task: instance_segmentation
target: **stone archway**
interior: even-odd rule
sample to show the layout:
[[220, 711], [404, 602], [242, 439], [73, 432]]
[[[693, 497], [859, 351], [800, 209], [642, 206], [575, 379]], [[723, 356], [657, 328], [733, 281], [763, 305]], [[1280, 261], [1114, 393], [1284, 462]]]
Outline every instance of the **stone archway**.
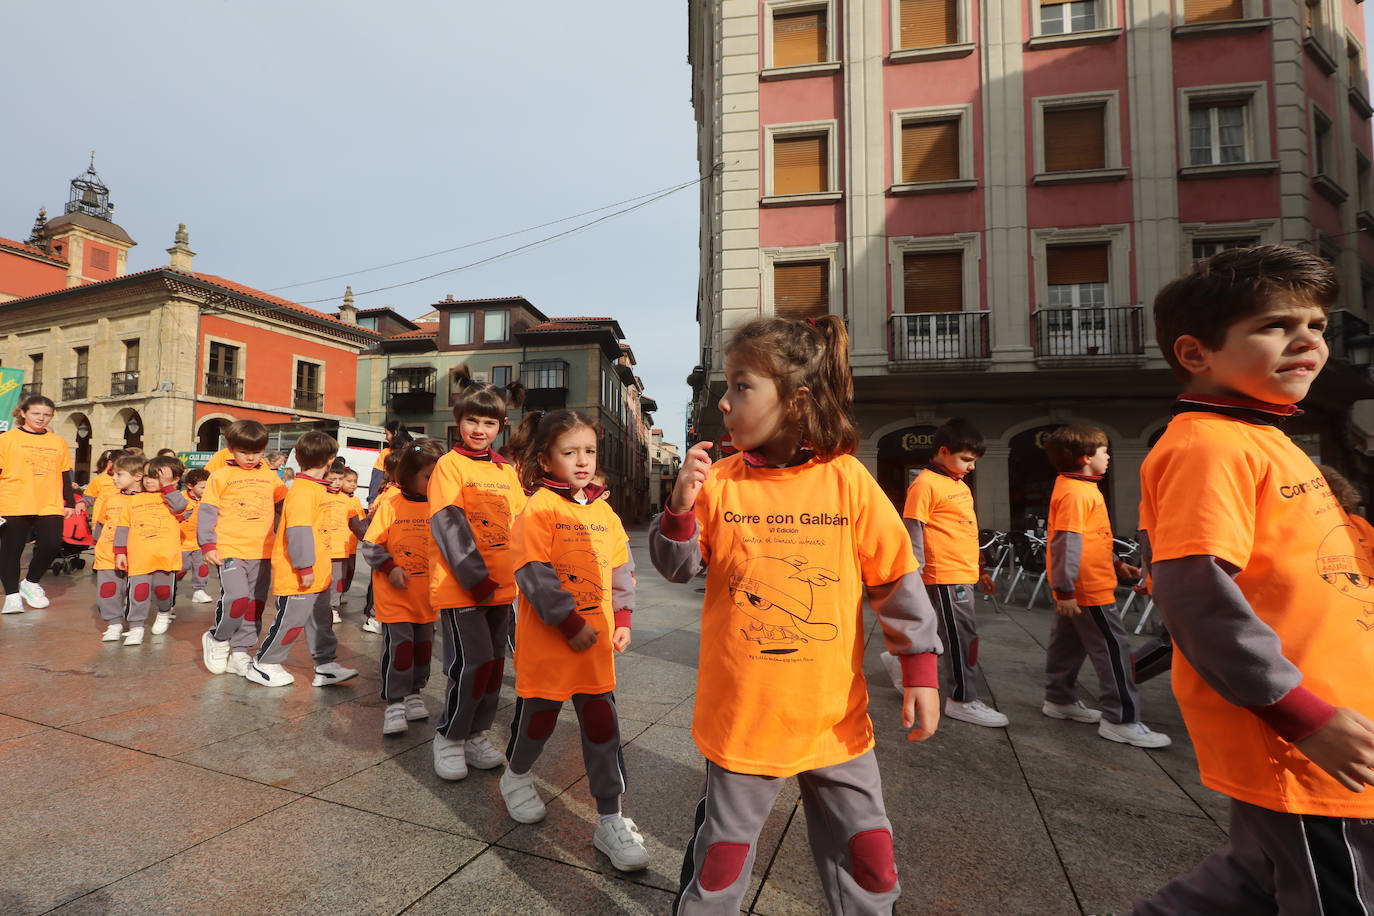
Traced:
[[107, 430], [107, 439], [119, 443], [118, 447], [143, 449], [143, 437], [145, 433], [144, 422], [137, 410], [126, 407], [118, 411], [111, 417]]
[[220, 450], [224, 431], [227, 426], [233, 422], [233, 418], [220, 415], [213, 415], [202, 418], [196, 433], [196, 451], [213, 452]]
[[928, 461], [932, 454], [931, 439], [937, 427], [929, 425], [911, 425], [888, 432], [877, 440], [877, 478], [882, 489], [900, 510], [904, 506], [906, 491], [915, 475]]
[[68, 417], [66, 422], [67, 428], [65, 436], [74, 446], [73, 479], [76, 484], [84, 487], [89, 482], [92, 470], [91, 463], [93, 426], [86, 414], [74, 413]]

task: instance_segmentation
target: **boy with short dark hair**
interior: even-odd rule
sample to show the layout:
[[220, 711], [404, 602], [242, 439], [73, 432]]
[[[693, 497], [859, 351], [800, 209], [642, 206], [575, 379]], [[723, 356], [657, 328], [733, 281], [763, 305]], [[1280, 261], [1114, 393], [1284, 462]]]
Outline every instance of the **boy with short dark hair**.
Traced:
[[181, 518], [181, 539], [182, 561], [181, 578], [189, 578], [192, 591], [191, 603], [212, 603], [212, 599], [205, 590], [208, 583], [209, 565], [204, 561], [197, 539], [198, 510], [210, 476], [202, 467], [185, 471], [182, 480], [183, 492], [187, 500], [187, 507]]
[[141, 476], [144, 460], [121, 451], [109, 464], [110, 484], [95, 500], [91, 515], [94, 538], [93, 569], [96, 579], [98, 610], [106, 627], [102, 635], [102, 642], [118, 642], [124, 634], [124, 623], [128, 610], [128, 589], [127, 556], [122, 560], [117, 556], [115, 547], [116, 533], [125, 523], [125, 511], [130, 496], [142, 489]]
[[[1044, 440], [1047, 455], [1059, 474], [1053, 489], [1047, 527], [1047, 569], [1056, 611], [1046, 652], [1046, 689], [1042, 712], [1048, 717], [1098, 724], [1098, 734], [1105, 739], [1144, 748], [1162, 748], [1172, 743], [1168, 736], [1152, 731], [1140, 721], [1139, 695], [1133, 671], [1130, 641], [1116, 607], [1115, 593], [1120, 577], [1135, 582], [1140, 572], [1116, 559], [1110, 518], [1098, 483], [1109, 466], [1108, 438], [1101, 428], [1071, 424], [1057, 429]], [[1077, 696], [1076, 679], [1086, 657], [1090, 658], [1099, 678], [1101, 711], [1087, 708]]]
[[366, 534], [366, 512], [353, 493], [357, 484], [357, 474], [343, 465], [341, 459], [336, 459], [326, 474], [327, 487], [326, 504], [331, 547], [331, 575], [330, 604], [333, 624], [341, 622], [339, 611], [345, 593], [351, 584], [358, 540], [354, 526], [360, 526], [361, 533]]
[[1326, 315], [1339, 294], [1335, 271], [1319, 256], [1278, 245], [1220, 252], [1161, 290], [1154, 304], [1158, 344], [1184, 386], [1173, 419], [1142, 465], [1141, 525], [1148, 542], [1155, 603], [1174, 640], [1173, 688], [1195, 748], [1202, 783], [1231, 797], [1229, 844], [1134, 908], [1136, 913], [1374, 913], [1374, 793], [1363, 791], [1374, 779], [1374, 610], [1362, 588], [1374, 571], [1315, 465], [1281, 430], [1327, 359]]
[[165, 634], [173, 617], [174, 583], [182, 564], [179, 520], [187, 505], [186, 497], [175, 489], [182, 466], [174, 456], [159, 456], [147, 462], [141, 473], [140, 491], [131, 495], [125, 505], [122, 519], [115, 535], [115, 558], [128, 573], [129, 613], [130, 628], [124, 639], [125, 646], [141, 644], [144, 634], [143, 625], [155, 601], [157, 610], [151, 628], [152, 635]]

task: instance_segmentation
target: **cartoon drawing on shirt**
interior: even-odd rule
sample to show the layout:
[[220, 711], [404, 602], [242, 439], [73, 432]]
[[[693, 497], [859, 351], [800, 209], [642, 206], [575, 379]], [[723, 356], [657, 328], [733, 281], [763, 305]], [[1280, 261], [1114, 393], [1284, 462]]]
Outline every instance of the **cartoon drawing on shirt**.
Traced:
[[[1318, 551], [1317, 568], [1321, 578], [1343, 595], [1360, 603], [1363, 616], [1355, 621], [1366, 630], [1374, 630], [1374, 564], [1370, 558], [1370, 547], [1352, 526], [1342, 525], [1333, 529], [1323, 541]], [[1352, 543], [1355, 547], [1355, 556], [1350, 549]]]
[[395, 561], [411, 578], [428, 576], [427, 532], [423, 531], [414, 532], [406, 530], [402, 530], [391, 539], [390, 547]]
[[736, 608], [749, 619], [739, 632], [746, 640], [758, 643], [764, 653], [779, 655], [795, 653], [799, 646], [813, 641], [828, 642], [838, 635], [835, 624], [815, 619], [814, 608], [814, 589], [840, 580], [831, 570], [808, 566], [804, 556], [782, 557], [755, 557], [745, 560], [731, 572], [728, 587]]
[[258, 487], [231, 487], [224, 496], [221, 514], [238, 522], [259, 522], [273, 518], [274, 510], [270, 492]]
[[602, 606], [604, 591], [603, 586], [602, 563], [590, 549], [573, 549], [564, 552], [554, 560], [553, 564], [562, 586], [574, 599], [579, 613], [598, 612]]
[[480, 550], [505, 548], [509, 541], [510, 517], [509, 505], [505, 496], [474, 487], [465, 492], [463, 508]]
[[157, 539], [164, 529], [162, 516], [163, 512], [170, 516], [170, 511], [158, 504], [145, 503], [137, 506], [130, 514], [131, 537], [135, 537], [142, 540], [151, 541]]

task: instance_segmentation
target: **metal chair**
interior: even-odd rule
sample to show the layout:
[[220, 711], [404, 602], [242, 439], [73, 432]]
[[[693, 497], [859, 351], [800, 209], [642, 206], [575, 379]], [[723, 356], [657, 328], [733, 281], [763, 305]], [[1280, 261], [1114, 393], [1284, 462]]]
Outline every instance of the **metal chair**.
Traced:
[[1031, 608], [1047, 578], [1046, 555], [1045, 551], [1046, 539], [1030, 531], [1015, 531], [1010, 534], [1010, 538], [1018, 568], [1009, 588], [1005, 600], [1010, 603], [1020, 582], [1028, 573], [1037, 577], [1026, 607]]

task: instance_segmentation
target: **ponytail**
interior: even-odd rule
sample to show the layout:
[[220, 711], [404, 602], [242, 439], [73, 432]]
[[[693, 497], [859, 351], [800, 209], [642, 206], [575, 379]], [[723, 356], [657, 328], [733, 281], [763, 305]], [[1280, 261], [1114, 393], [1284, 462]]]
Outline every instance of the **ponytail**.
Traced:
[[460, 423], [465, 416], [478, 416], [499, 420], [503, 429], [507, 423], [509, 410], [523, 407], [527, 390], [521, 382], [514, 380], [503, 387], [474, 380], [468, 364], [463, 364], [452, 370], [451, 385], [457, 392], [453, 399], [453, 413], [455, 422]]

